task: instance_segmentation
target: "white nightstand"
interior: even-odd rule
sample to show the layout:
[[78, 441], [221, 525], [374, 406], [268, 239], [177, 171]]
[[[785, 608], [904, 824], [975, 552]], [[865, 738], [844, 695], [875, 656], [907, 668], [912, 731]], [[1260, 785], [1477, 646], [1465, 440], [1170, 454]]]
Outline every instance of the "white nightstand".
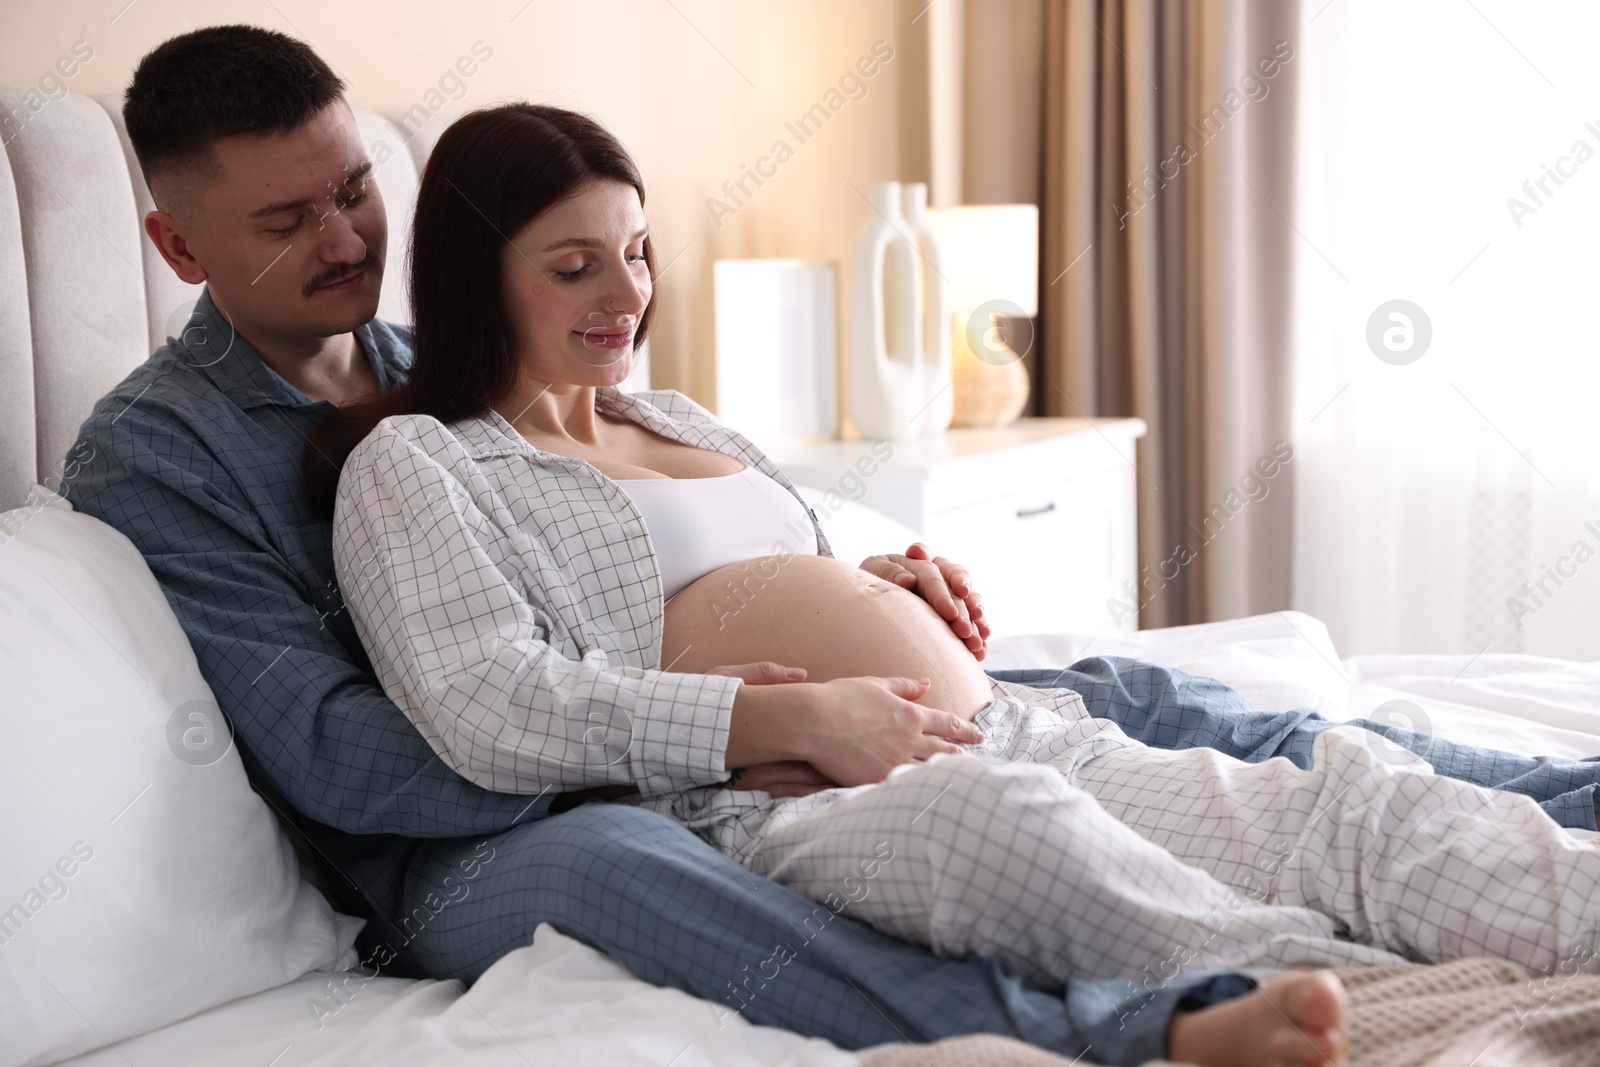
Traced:
[[968, 567], [996, 635], [1044, 632], [1094, 632], [1137, 628], [1137, 619], [1124, 614], [1118, 626], [1106, 604], [1109, 597], [1125, 601], [1124, 583], [1137, 577], [1135, 441], [1147, 431], [1140, 419], [1027, 418], [1002, 429], [958, 429], [936, 438], [904, 442], [840, 441], [770, 447], [766, 450], [794, 482], [824, 490], [833, 489], [912, 528], [936, 552]]

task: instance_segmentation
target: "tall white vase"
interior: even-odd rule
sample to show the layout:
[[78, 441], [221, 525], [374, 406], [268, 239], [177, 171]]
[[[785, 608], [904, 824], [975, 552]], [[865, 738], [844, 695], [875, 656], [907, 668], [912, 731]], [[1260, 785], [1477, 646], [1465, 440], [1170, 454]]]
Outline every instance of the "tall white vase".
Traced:
[[927, 400], [924, 324], [919, 305], [919, 256], [902, 213], [900, 182], [884, 182], [873, 185], [870, 210], [856, 243], [852, 262], [850, 304], [850, 385], [852, 418], [863, 437], [907, 441], [919, 436], [919, 415]]
[[924, 183], [906, 183], [901, 186], [902, 209], [909, 235], [915, 238], [918, 247], [919, 299], [922, 320], [923, 362], [922, 383], [924, 410], [914, 417], [914, 431], [917, 436], [938, 436], [950, 427], [954, 410], [954, 390], [952, 386], [951, 314], [947, 304], [938, 243], [927, 218], [928, 186]]

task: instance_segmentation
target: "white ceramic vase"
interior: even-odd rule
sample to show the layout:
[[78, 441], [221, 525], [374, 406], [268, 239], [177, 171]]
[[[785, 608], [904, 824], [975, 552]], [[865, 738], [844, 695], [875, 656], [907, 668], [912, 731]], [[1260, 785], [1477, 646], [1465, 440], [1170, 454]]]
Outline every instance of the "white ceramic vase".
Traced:
[[922, 328], [924, 410], [913, 418], [915, 435], [924, 437], [942, 435], [951, 425], [954, 408], [951, 314], [946, 301], [939, 249], [932, 229], [927, 220], [928, 190], [926, 183], [904, 183], [901, 188], [903, 213], [910, 235], [915, 238], [919, 251], [917, 266], [921, 284], [919, 291]]
[[[948, 324], [932, 336], [944, 338], [942, 362], [930, 359], [928, 341], [931, 305], [936, 302], [939, 320], [945, 319], [938, 274], [926, 270], [916, 235], [904, 214], [902, 185], [897, 182], [884, 182], [873, 185], [870, 210], [856, 243], [852, 265], [850, 304], [850, 384], [852, 417], [859, 432], [868, 439], [907, 440], [946, 429], [949, 419], [949, 361]], [[926, 187], [922, 185], [917, 213], [926, 203]], [[926, 238], [927, 249], [936, 255], [930, 233]]]

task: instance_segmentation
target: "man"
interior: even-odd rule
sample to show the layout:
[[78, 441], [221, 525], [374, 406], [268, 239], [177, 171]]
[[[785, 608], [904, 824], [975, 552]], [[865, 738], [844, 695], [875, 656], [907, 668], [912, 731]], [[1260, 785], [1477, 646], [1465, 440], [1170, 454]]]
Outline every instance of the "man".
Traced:
[[[259, 791], [310, 840], [341, 909], [370, 918], [362, 943], [364, 960], [398, 973], [473, 979], [545, 921], [607, 952], [643, 979], [688, 990], [756, 1022], [783, 1026], [853, 1047], [977, 1031], [1004, 1032], [1075, 1057], [1087, 1047], [1102, 1062], [1136, 1062], [1163, 1054], [1173, 1012], [1226, 1000], [1249, 986], [1233, 976], [1181, 976], [1171, 981], [1074, 984], [1058, 996], [1028, 988], [990, 962], [940, 960], [748, 874], [669, 821], [629, 806], [585, 805], [553, 818], [557, 799], [487, 793], [449, 771], [376, 683], [333, 579], [330, 529], [304, 503], [299, 472], [306, 431], [337, 404], [397, 385], [410, 367], [410, 331], [374, 319], [388, 244], [382, 206], [337, 77], [302, 43], [251, 27], [216, 27], [173, 38], [141, 61], [124, 105], [128, 130], [157, 204], [145, 230], [179, 277], [208, 286], [188, 327], [98, 404], [79, 436], [97, 455], [66, 487], [75, 506], [123, 530], [144, 554], [190, 638]], [[1255, 716], [1242, 701], [1225, 707], [1228, 735], [1208, 709], [1227, 704], [1226, 688], [1132, 661], [1096, 660], [1057, 680], [1084, 691], [1090, 706], [1171, 747], [1195, 743], [1172, 729], [1202, 727], [1248, 756], [1297, 745], [1308, 729], [1303, 719]], [[916, 587], [969, 639], [974, 599], [954, 568], [916, 559]]]
[[396, 973], [474, 979], [546, 921], [609, 954], [645, 980], [685, 989], [753, 1022], [784, 1026], [850, 1047], [982, 1031], [1010, 1034], [1073, 1058], [1092, 1045], [1094, 1057], [1119, 1064], [1162, 1055], [1175, 1008], [1199, 1008], [1250, 989], [1247, 980], [1229, 976], [1083, 984], [1055, 993], [1036, 991], [987, 960], [940, 960], [746, 872], [667, 819], [630, 806], [589, 804], [552, 818], [557, 799], [488, 793], [450, 772], [377, 684], [334, 581], [330, 528], [304, 502], [299, 472], [306, 431], [337, 404], [398, 385], [410, 366], [410, 330], [374, 319], [386, 258], [385, 214], [339, 80], [307, 46], [275, 33], [239, 26], [207, 28], [168, 41], [141, 61], [125, 99], [127, 129], [158, 208], [145, 219], [146, 232], [179, 277], [207, 288], [187, 327], [99, 403], [80, 433], [98, 455], [65, 488], [75, 507], [122, 530], [144, 554], [192, 642], [202, 670], [230, 722], [256, 789], [310, 841], [339, 907], [370, 919], [360, 943], [364, 962]]

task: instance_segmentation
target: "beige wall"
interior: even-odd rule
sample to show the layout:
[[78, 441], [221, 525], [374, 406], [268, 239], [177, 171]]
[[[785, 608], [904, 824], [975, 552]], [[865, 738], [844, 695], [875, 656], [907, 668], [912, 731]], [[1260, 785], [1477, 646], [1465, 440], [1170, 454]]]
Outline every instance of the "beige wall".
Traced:
[[966, 76], [962, 82], [962, 113], [966, 135], [962, 139], [962, 201], [968, 203], [1042, 203], [1043, 80], [1045, 0], [966, 0], [962, 47]]
[[[77, 93], [120, 91], [141, 54], [171, 35], [208, 24], [245, 21], [308, 39], [349, 83], [352, 103], [382, 111], [441, 105], [440, 85], [460, 93], [446, 105], [452, 112], [515, 98], [552, 103], [592, 113], [618, 134], [640, 162], [649, 192], [648, 209], [661, 266], [681, 255], [661, 280], [652, 354], [656, 383], [709, 399], [713, 384], [711, 261], [740, 256], [803, 256], [838, 260], [844, 280], [852, 241], [869, 208], [856, 192], [879, 180], [927, 180], [930, 171], [927, 0], [823, 0], [816, 2], [617, 0], [573, 2], [368, 0], [341, 4], [315, 0], [136, 0], [8, 0], [0, 9], [0, 84], [33, 84], [80, 39], [95, 53], [66, 84]], [[803, 145], [784, 125], [811, 107], [880, 39], [894, 49], [894, 58]], [[782, 139], [795, 153], [750, 198], [718, 227], [706, 202]], [[450, 68], [480, 40], [493, 54], [458, 90], [448, 79]]]

